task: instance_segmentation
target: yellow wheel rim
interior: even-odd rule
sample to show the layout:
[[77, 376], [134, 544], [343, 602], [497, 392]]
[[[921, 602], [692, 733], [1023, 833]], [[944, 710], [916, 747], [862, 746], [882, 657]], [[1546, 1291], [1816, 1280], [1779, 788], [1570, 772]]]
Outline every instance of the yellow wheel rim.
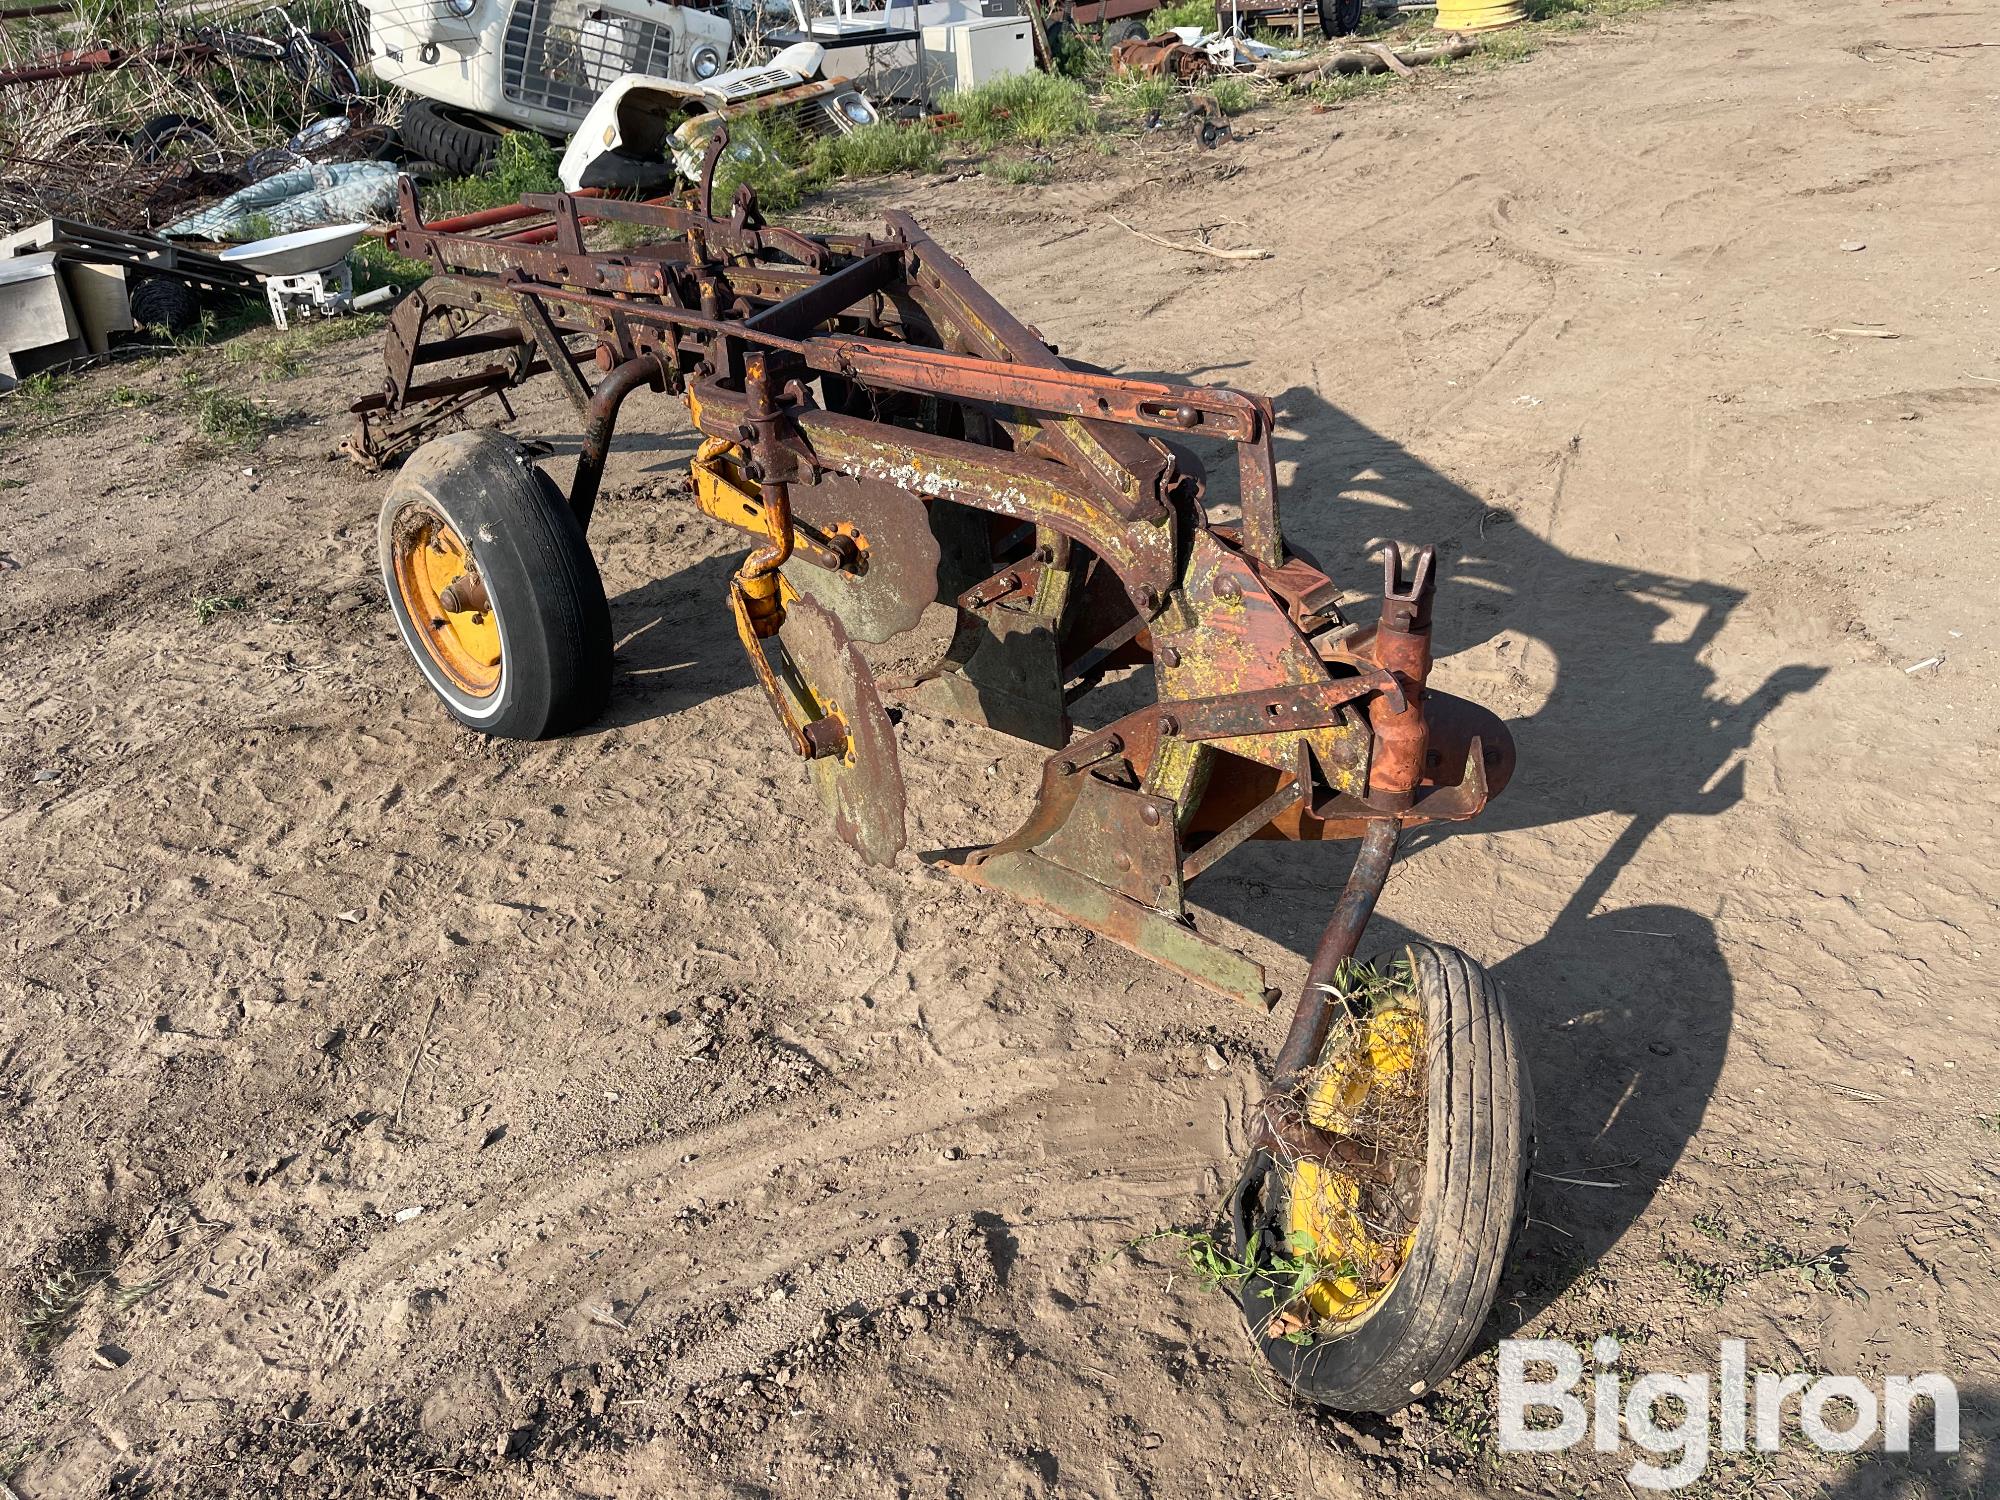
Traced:
[[473, 697], [489, 697], [499, 688], [502, 666], [500, 634], [493, 608], [447, 610], [442, 598], [447, 588], [474, 569], [471, 552], [457, 532], [437, 515], [415, 508], [400, 518], [394, 532], [393, 564], [396, 585], [416, 637], [434, 661], [457, 686]]
[[[1304, 1294], [1305, 1310], [1320, 1323], [1344, 1324], [1358, 1319], [1388, 1293], [1415, 1243], [1414, 1225], [1399, 1235], [1374, 1222], [1360, 1181], [1334, 1167], [1302, 1160], [1287, 1171], [1287, 1229], [1293, 1254], [1304, 1253], [1325, 1268]], [[1421, 1092], [1426, 1065], [1423, 1020], [1415, 995], [1408, 995], [1401, 1002], [1381, 1005], [1344, 1033], [1337, 1034], [1322, 1062], [1322, 1072], [1305, 1104], [1309, 1123], [1335, 1133], [1350, 1133], [1371, 1104], [1391, 1093]]]

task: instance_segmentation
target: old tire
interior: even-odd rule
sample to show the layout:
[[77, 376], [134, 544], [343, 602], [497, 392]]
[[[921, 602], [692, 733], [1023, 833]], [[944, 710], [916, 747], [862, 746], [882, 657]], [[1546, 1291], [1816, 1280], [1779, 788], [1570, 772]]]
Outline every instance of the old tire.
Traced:
[[1104, 32], [1104, 44], [1107, 48], [1116, 46], [1129, 39], [1146, 39], [1149, 34], [1147, 19], [1143, 17], [1134, 17], [1111, 22], [1106, 25]]
[[[1454, 1369], [1480, 1333], [1527, 1205], [1527, 1177], [1532, 1157], [1532, 1092], [1499, 986], [1469, 957], [1449, 947], [1418, 942], [1376, 961], [1378, 972], [1407, 957], [1424, 1035], [1426, 1138], [1416, 1227], [1394, 1278], [1352, 1322], [1323, 1324], [1311, 1342], [1295, 1342], [1270, 1332], [1279, 1285], [1263, 1272], [1245, 1278], [1238, 1293], [1249, 1332], [1277, 1375], [1301, 1395], [1338, 1411], [1388, 1413], [1425, 1394]], [[1259, 1152], [1231, 1199], [1237, 1258], [1267, 1268], [1272, 1248], [1286, 1245], [1286, 1196], [1292, 1175]]]
[[174, 113], [168, 113], [147, 118], [129, 137], [128, 143], [138, 162], [158, 166], [181, 164], [209, 171], [220, 170], [223, 153], [212, 128], [196, 117]]
[[1358, 29], [1362, 19], [1363, 7], [1362, 0], [1318, 0], [1318, 13], [1320, 28], [1326, 38], [1352, 36]]
[[649, 161], [614, 147], [603, 152], [588, 163], [580, 174], [579, 185], [609, 193], [651, 197], [670, 192], [678, 181], [678, 171], [670, 161]]
[[[600, 576], [582, 530], [555, 485], [530, 462], [515, 439], [483, 430], [451, 434], [423, 444], [398, 473], [383, 504], [378, 530], [382, 570], [396, 627], [431, 687], [462, 724], [494, 737], [533, 740], [561, 734], [594, 720], [608, 701], [611, 672], [611, 623]], [[455, 583], [474, 571], [485, 597], [469, 606]]]
[[201, 310], [199, 298], [193, 287], [175, 277], [154, 274], [137, 281], [130, 292], [129, 307], [135, 327], [158, 329], [179, 334], [199, 322]]
[[407, 103], [397, 127], [397, 135], [413, 156], [432, 162], [457, 175], [474, 175], [483, 170], [498, 151], [502, 131], [473, 115], [427, 99], [417, 98]]

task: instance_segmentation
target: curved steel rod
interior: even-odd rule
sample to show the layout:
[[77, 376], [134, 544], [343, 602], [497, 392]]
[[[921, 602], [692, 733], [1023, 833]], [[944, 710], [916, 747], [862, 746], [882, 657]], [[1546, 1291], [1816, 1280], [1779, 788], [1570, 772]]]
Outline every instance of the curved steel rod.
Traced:
[[1281, 1092], [1319, 1057], [1340, 1002], [1333, 983], [1340, 966], [1353, 956], [1385, 883], [1398, 846], [1401, 826], [1392, 818], [1369, 822], [1352, 870], [1319, 941], [1305, 983], [1274, 1067], [1274, 1088]]
[[580, 528], [588, 529], [615, 430], [618, 413], [627, 396], [644, 384], [661, 391], [668, 381], [668, 366], [658, 354], [646, 354], [619, 364], [606, 375], [592, 394], [569, 501]]

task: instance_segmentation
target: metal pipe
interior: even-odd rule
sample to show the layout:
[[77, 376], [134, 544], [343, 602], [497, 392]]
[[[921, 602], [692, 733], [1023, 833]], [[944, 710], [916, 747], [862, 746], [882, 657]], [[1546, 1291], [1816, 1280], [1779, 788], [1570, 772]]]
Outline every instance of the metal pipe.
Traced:
[[588, 403], [586, 423], [569, 500], [570, 507], [580, 526], [587, 531], [593, 512], [621, 406], [628, 395], [644, 384], [663, 390], [668, 375], [660, 356], [647, 354], [622, 363], [612, 369], [599, 384]]
[[[422, 227], [436, 232], [461, 233], [528, 218], [543, 217], [546, 211], [519, 202], [426, 222]], [[601, 195], [601, 189], [582, 188], [570, 196], [577, 197], [592, 197]]]
[[1355, 954], [1363, 931], [1374, 910], [1396, 852], [1401, 828], [1393, 818], [1369, 822], [1353, 867], [1316, 948], [1307, 979], [1274, 1066], [1274, 1095], [1283, 1092], [1294, 1078], [1313, 1065], [1322, 1050], [1340, 1002], [1332, 984], [1341, 965]]
[[788, 483], [774, 477], [783, 458], [775, 429], [782, 416], [771, 388], [767, 363], [763, 351], [753, 351], [746, 360], [747, 434], [755, 438], [749, 445], [758, 481], [768, 541], [748, 556], [735, 575], [734, 585], [745, 604], [757, 636], [765, 638], [777, 634], [784, 618], [779, 588], [779, 570], [793, 553], [794, 537]]

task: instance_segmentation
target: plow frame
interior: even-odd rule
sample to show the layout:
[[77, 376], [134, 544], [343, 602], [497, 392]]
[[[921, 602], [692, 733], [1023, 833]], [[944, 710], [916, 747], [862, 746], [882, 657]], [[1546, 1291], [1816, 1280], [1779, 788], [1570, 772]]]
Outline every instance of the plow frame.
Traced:
[[[1512, 774], [1513, 744], [1494, 714], [1428, 687], [1434, 554], [1389, 545], [1375, 618], [1351, 621], [1329, 576], [1281, 535], [1270, 401], [1233, 389], [1111, 374], [1070, 361], [1004, 308], [906, 214], [890, 213], [883, 234], [809, 236], [764, 222], [747, 190], [724, 219], [675, 202], [618, 202], [576, 193], [526, 197], [515, 207], [425, 224], [407, 178], [390, 247], [435, 271], [391, 316], [382, 389], [355, 402], [350, 454], [370, 467], [391, 464], [478, 402], [550, 373], [576, 410], [584, 435], [567, 503], [587, 529], [623, 402], [642, 387], [684, 400], [704, 441], [692, 475], [695, 504], [757, 543], [731, 583], [730, 605], [757, 676], [795, 752], [836, 779], [858, 744], [852, 704], [839, 712], [804, 685], [784, 645], [785, 621], [814, 570], [866, 585], [867, 528], [823, 523], [835, 493], [914, 496], [945, 540], [971, 526], [973, 568], [940, 563], [936, 599], [956, 611], [948, 660], [907, 689], [912, 702], [1038, 741], [1049, 749], [1033, 811], [1014, 834], [984, 847], [934, 851], [923, 858], [960, 876], [1053, 910], [1235, 1000], [1267, 1009], [1281, 997], [1258, 963], [1196, 930], [1185, 889], [1248, 839], [1360, 839], [1358, 856], [1312, 959], [1275, 1069], [1280, 1090], [1318, 1054], [1335, 1009], [1335, 973], [1354, 953], [1407, 826], [1474, 817]], [[1151, 662], [1158, 701], [1075, 737], [1068, 710], [1114, 668]], [[1208, 521], [1203, 468], [1177, 440], [1218, 439], [1232, 452], [1239, 524]], [[592, 222], [636, 227], [661, 238], [626, 250], [591, 251], [584, 234]], [[893, 845], [901, 848], [901, 778], [896, 778]]]

